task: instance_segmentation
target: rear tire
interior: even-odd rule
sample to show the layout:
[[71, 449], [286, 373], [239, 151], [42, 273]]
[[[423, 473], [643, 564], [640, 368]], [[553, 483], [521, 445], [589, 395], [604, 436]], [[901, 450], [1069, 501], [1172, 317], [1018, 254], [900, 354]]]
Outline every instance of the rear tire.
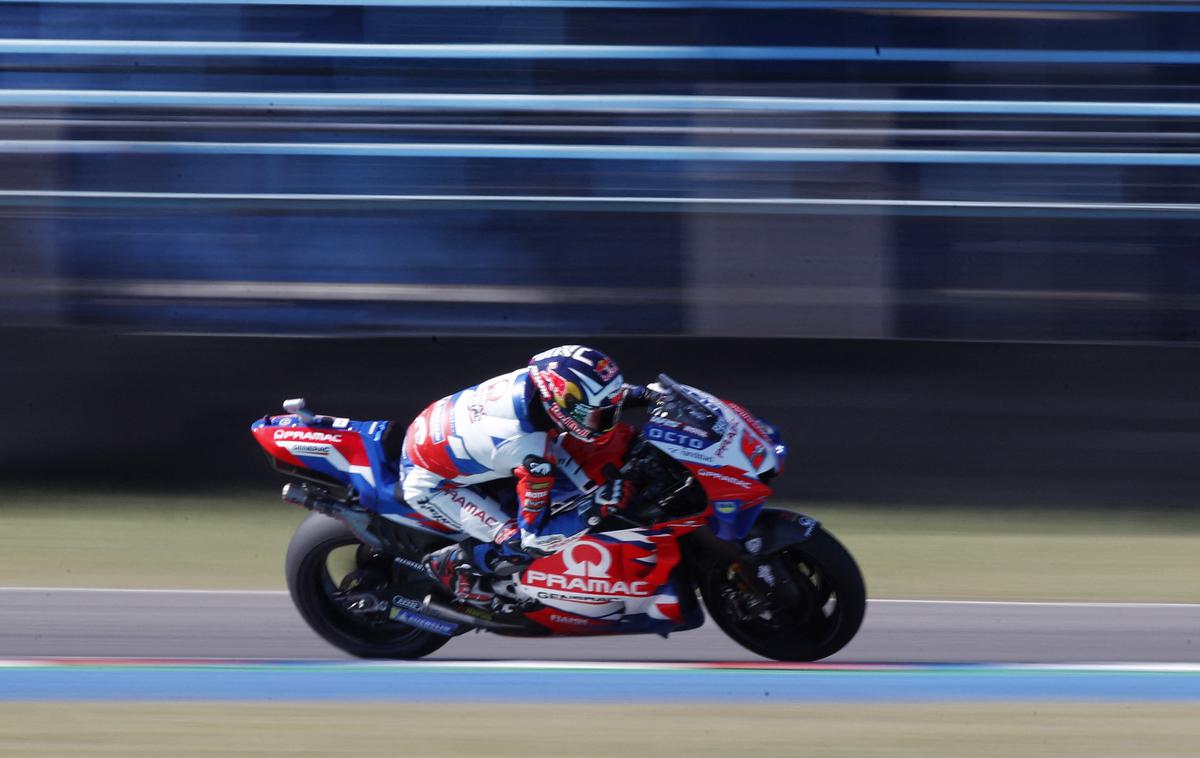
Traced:
[[[798, 590], [796, 602], [785, 604], [770, 593], [764, 596], [751, 593], [729, 565], [714, 566], [701, 581], [701, 593], [708, 612], [724, 632], [744, 647], [758, 655], [782, 661], [816, 661], [838, 652], [856, 635], [865, 614], [866, 591], [861, 572], [850, 553], [828, 532], [819, 529], [810, 538], [784, 548], [772, 566], [784, 569]], [[765, 599], [757, 613], [747, 611], [747, 607]]]
[[[289, 592], [299, 613], [313, 630], [324, 639], [345, 652], [364, 658], [394, 658], [407, 659], [423, 657], [442, 647], [449, 638], [397, 623], [379, 623], [369, 618], [348, 612], [335, 599], [345, 578], [330, 570], [330, 556], [336, 549], [362, 545], [348, 528], [335, 518], [312, 512], [301, 524], [291, 539], [286, 555], [286, 573]], [[353, 572], [359, 577], [372, 570], [362, 564], [364, 549], [353, 550]], [[389, 577], [377, 573], [385, 585]]]

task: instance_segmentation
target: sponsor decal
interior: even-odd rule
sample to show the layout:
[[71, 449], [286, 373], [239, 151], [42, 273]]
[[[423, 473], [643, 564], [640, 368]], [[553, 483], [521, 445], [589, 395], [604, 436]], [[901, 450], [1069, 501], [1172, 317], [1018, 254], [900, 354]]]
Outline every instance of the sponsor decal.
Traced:
[[464, 513], [475, 517], [489, 527], [498, 526], [500, 523], [498, 519], [490, 515], [474, 504], [470, 504], [463, 508]]
[[690, 461], [707, 463], [712, 464], [717, 464], [718, 460], [714, 456], [701, 453], [697, 451], [686, 449], [678, 450], [678, 456], [685, 461]]
[[468, 406], [469, 422], [472, 423], [476, 423], [485, 413], [484, 406], [478, 402], [474, 402]]
[[465, 522], [468, 516], [473, 516], [489, 527], [495, 527], [500, 523], [499, 519], [493, 516], [477, 504], [470, 501], [457, 487], [446, 485], [438, 489], [438, 493], [443, 495], [458, 507], [458, 516]]
[[716, 451], [717, 457], [722, 457], [728, 449], [732, 442], [736, 437], [737, 429], [735, 428], [729, 430]]
[[[568, 381], [558, 373], [551, 370], [542, 373], [541, 375], [556, 403], [561, 407], [566, 408], [568, 403], [568, 398], [574, 398], [577, 402], [583, 400], [583, 393], [575, 383]], [[556, 368], [557, 364], [551, 364], [551, 369]]]
[[753, 486], [751, 482], [716, 471], [709, 469], [699, 469], [698, 476], [705, 478], [713, 478], [745, 489], [749, 489]]
[[666, 428], [655, 423], [646, 425], [643, 430], [644, 436], [648, 439], [687, 448], [694, 450], [702, 450], [712, 444], [702, 436], [695, 436], [683, 430]]
[[[457, 531], [461, 528], [461, 525], [436, 508], [436, 506], [432, 506], [425, 510], [418, 511], [419, 516]], [[428, 504], [430, 499], [425, 499], [418, 501], [422, 504]]]
[[460, 507], [461, 516], [464, 521], [468, 517], [474, 517], [489, 527], [497, 526], [501, 523], [498, 518], [488, 513], [477, 504], [470, 501], [456, 489], [446, 489], [444, 492], [446, 496]]
[[534, 541], [530, 546], [544, 552], [553, 552], [568, 541], [571, 537], [559, 535], [552, 535], [550, 536], [536, 537]]
[[411, 610], [421, 610], [423, 606], [419, 601], [400, 595], [394, 595], [390, 603], [394, 606]]
[[339, 418], [334, 419], [331, 425], [334, 428], [341, 429], [345, 429], [349, 427], [350, 422], [350, 418]]
[[337, 443], [341, 442], [343, 435], [312, 431], [301, 429], [277, 429], [273, 435], [273, 440], [290, 440], [310, 442], [322, 442]]
[[[468, 606], [466, 606], [459, 609], [459, 611], [466, 614], [482, 620], [489, 621], [494, 619], [494, 615], [484, 609]], [[487, 600], [491, 598], [491, 595], [479, 593], [468, 593], [464, 599], [473, 600]]]
[[741, 449], [749, 461], [753, 469], [758, 469], [765, 459], [767, 452], [765, 446], [755, 437], [749, 431], [743, 432], [741, 443]]
[[[653, 587], [646, 581], [634, 581], [614, 580], [610, 573], [613, 561], [612, 553], [601, 543], [590, 541], [575, 541], [559, 554], [567, 569], [560, 574], [531, 569], [525, 572], [523, 582], [548, 589], [603, 595], [645, 596], [652, 593]], [[580, 598], [587, 601], [592, 598]]]
[[713, 502], [714, 510], [720, 514], [729, 515], [737, 512], [741, 507], [743, 501], [737, 500], [719, 500]]
[[763, 427], [761, 422], [744, 408], [736, 403], [726, 401], [726, 404], [747, 424], [757, 433], [765, 438], [770, 438], [770, 434]]
[[288, 446], [288, 448], [294, 455], [309, 456], [328, 457], [332, 454], [333, 448], [329, 445], [320, 445], [301, 443]]
[[531, 476], [540, 477], [549, 477], [552, 471], [552, 464], [547, 461], [543, 460], [539, 461], [530, 462], [526, 469]]
[[429, 573], [429, 569], [423, 563], [399, 556], [393, 557], [393, 562], [410, 569], [420, 574], [426, 575]]
[[536, 355], [532, 358], [531, 362], [535, 362], [551, 358], [559, 357], [577, 360], [590, 366], [594, 365], [592, 361], [585, 356], [589, 348], [577, 345], [566, 345], [545, 351]]
[[603, 358], [596, 362], [594, 369], [598, 376], [606, 383], [611, 381], [618, 373], [618, 366], [612, 361], [606, 358]]
[[584, 439], [589, 439], [597, 434], [594, 431], [584, 426], [568, 415], [556, 406], [550, 406], [547, 410], [562, 427], [577, 437]]
[[410, 611], [398, 609], [393, 609], [394, 619], [419, 629], [445, 636], [451, 636], [458, 628], [456, 624], [442, 621]]
[[535, 594], [538, 600], [554, 600], [585, 604], [598, 605], [604, 605], [613, 602], [607, 598], [598, 598], [594, 596], [586, 595], [577, 595], [543, 591], [539, 591]]
[[549, 619], [555, 622], [580, 626], [591, 626], [592, 622], [582, 618], [566, 616], [559, 614], [551, 613], [549, 615]]
[[[646, 581], [636, 581], [628, 582], [621, 580], [612, 581], [608, 579], [585, 577], [569, 577], [530, 569], [525, 572], [525, 581], [532, 585], [569, 592], [580, 592], [598, 595], [649, 596], [652, 592], [652, 587]], [[591, 600], [595, 598], [580, 598], [584, 600]], [[564, 595], [562, 599], [568, 599]]]
[[[573, 576], [583, 576], [608, 578], [612, 562], [612, 556], [609, 550], [600, 543], [588, 541], [587, 542], [577, 541], [564, 550], [561, 556], [564, 563], [567, 567], [564, 573]], [[588, 551], [594, 553], [596, 558], [595, 562], [586, 560]], [[580, 559], [577, 555], [582, 548], [584, 557]]]

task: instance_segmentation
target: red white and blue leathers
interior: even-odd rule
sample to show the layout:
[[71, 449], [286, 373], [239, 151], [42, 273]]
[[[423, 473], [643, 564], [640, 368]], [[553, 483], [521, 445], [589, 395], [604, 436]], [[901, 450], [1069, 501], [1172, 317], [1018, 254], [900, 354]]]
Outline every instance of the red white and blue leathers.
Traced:
[[[482, 542], [501, 543], [520, 532], [521, 548], [553, 553], [584, 534], [587, 525], [572, 511], [553, 518], [547, 516], [546, 482], [528, 478], [522, 464], [529, 455], [552, 462], [556, 473], [580, 491], [589, 491], [602, 481], [604, 464], [618, 464], [633, 430], [620, 424], [606, 439], [589, 444], [559, 433], [546, 416], [526, 367], [490, 379], [432, 403], [414, 420], [407, 430], [401, 464], [401, 490], [405, 501], [426, 516]], [[507, 514], [499, 502], [471, 486], [514, 476], [514, 470], [520, 470], [518, 514]]]

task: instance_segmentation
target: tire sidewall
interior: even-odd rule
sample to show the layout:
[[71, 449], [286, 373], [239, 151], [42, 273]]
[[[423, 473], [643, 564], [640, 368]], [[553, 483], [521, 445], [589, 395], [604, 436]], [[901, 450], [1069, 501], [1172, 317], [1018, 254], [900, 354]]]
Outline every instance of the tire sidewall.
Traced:
[[351, 624], [338, 616], [323, 588], [324, 560], [333, 548], [359, 543], [350, 529], [337, 519], [313, 512], [298, 527], [288, 546], [285, 562], [285, 570], [289, 593], [298, 612], [314, 632], [336, 647], [355, 656], [367, 658], [418, 658], [434, 652], [448, 641], [446, 637], [414, 629], [409, 632], [399, 629], [395, 640], [373, 639], [366, 634], [358, 635]]
[[791, 640], [761, 637], [750, 633], [728, 614], [724, 600], [720, 594], [728, 564], [714, 564], [701, 581], [701, 595], [710, 616], [727, 635], [750, 651], [765, 657], [783, 661], [816, 661], [832, 655], [842, 649], [857, 633], [865, 616], [866, 590], [860, 569], [847, 549], [829, 532], [819, 528], [807, 539], [783, 548], [805, 555], [820, 565], [824, 572], [834, 579], [838, 595], [839, 615], [836, 627], [832, 634], [816, 645], [806, 640]]

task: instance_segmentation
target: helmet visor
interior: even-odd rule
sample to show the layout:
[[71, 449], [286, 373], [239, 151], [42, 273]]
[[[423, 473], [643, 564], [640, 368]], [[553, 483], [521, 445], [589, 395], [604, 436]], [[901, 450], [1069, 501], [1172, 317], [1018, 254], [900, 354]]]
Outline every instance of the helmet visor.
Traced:
[[607, 432], [614, 428], [619, 418], [621, 406], [619, 403], [605, 406], [591, 406], [580, 403], [573, 403], [567, 412], [572, 419], [591, 431], [602, 434]]

